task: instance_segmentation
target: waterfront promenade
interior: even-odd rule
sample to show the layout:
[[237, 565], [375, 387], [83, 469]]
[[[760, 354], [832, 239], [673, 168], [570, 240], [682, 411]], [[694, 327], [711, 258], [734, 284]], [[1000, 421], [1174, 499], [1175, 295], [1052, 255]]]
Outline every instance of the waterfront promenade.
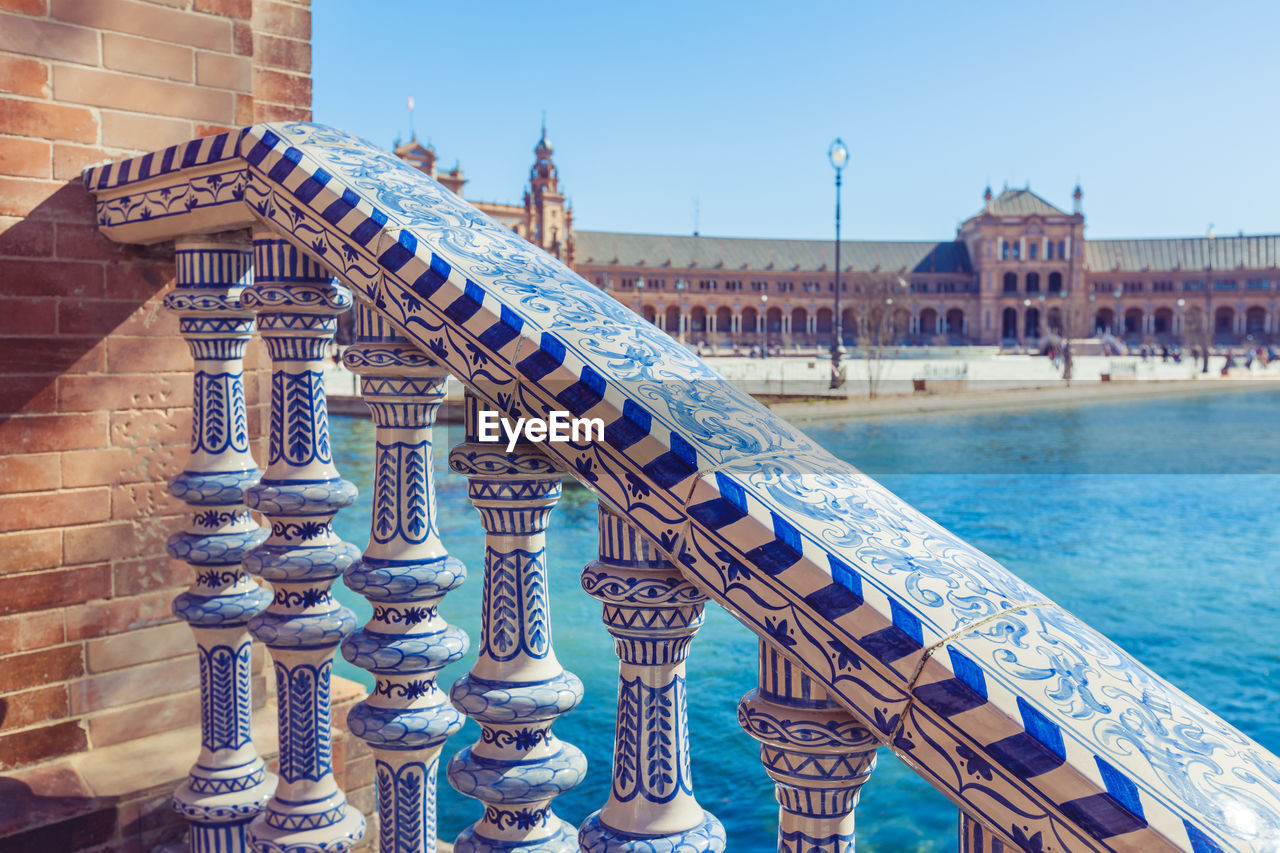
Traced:
[[[949, 349], [943, 356], [922, 358], [908, 349], [909, 355], [873, 360], [851, 358], [844, 361], [845, 384], [838, 389], [829, 389], [830, 365], [828, 355], [785, 355], [765, 359], [736, 356], [708, 357], [708, 364], [735, 385], [760, 398], [789, 420], [884, 416], [944, 411], [966, 411], [1031, 408], [1089, 402], [1175, 396], [1193, 393], [1245, 391], [1271, 387], [1280, 380], [1280, 362], [1245, 368], [1237, 351], [1235, 368], [1223, 376], [1224, 355], [1211, 356], [1206, 374], [1201, 361], [1162, 361], [1160, 357], [1084, 355], [1074, 358], [1072, 381], [1064, 381], [1060, 367], [1045, 356], [999, 353], [992, 348]], [[367, 408], [359, 397], [357, 376], [339, 365], [326, 364], [326, 386], [334, 411], [364, 416]], [[462, 384], [450, 378], [449, 401], [442, 416], [449, 421], [462, 394]], [[874, 398], [868, 394], [869, 372], [878, 378]]]

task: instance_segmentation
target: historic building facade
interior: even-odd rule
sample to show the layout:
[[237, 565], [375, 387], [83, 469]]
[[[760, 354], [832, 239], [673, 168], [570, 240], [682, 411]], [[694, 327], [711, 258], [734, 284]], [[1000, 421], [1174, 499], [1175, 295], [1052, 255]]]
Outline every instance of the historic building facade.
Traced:
[[[1075, 187], [1070, 214], [1026, 188], [984, 193], [982, 209], [964, 221], [951, 241], [850, 241], [842, 243], [840, 327], [846, 345], [869, 337], [868, 317], [884, 317], [885, 336], [900, 344], [1043, 345], [1051, 336], [1119, 338], [1131, 344], [1269, 343], [1280, 329], [1280, 235], [1116, 240], [1086, 240], [1081, 188]], [[474, 202], [480, 209], [575, 268], [577, 272], [674, 336], [721, 351], [758, 345], [824, 349], [832, 341], [836, 302], [833, 242], [574, 231], [544, 126], [522, 206]], [[434, 151], [414, 141], [395, 152], [460, 194], [464, 181], [460, 169], [437, 172]]]

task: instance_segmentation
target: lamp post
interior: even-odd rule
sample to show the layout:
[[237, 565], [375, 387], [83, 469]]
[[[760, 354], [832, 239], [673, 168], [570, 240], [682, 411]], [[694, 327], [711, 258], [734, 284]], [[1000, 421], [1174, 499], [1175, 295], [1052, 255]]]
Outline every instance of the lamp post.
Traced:
[[636, 313], [643, 318], [643, 293], [645, 286], [645, 281], [642, 275], [635, 283], [635, 288], [637, 295], [637, 306]]
[[1020, 348], [1025, 349], [1025, 338], [1027, 334], [1027, 318], [1028, 310], [1032, 304], [1030, 298], [1026, 298], [1023, 300], [1024, 310], [1021, 327], [1022, 331], [1019, 337], [1019, 344]]
[[679, 328], [678, 339], [681, 344], [685, 344], [687, 321], [685, 307], [684, 293], [688, 283], [682, 278], [675, 281], [675, 288], [678, 293], [679, 319]]
[[1212, 346], [1215, 332], [1215, 324], [1212, 312], [1213, 271], [1213, 254], [1215, 234], [1211, 223], [1207, 236], [1208, 242], [1205, 288], [1205, 308], [1203, 326], [1205, 331], [1204, 338], [1205, 343], [1203, 350], [1202, 374], [1209, 374], [1209, 352]]
[[834, 292], [833, 337], [831, 348], [831, 375], [830, 388], [839, 388], [843, 383], [840, 372], [842, 337], [842, 328], [840, 304], [841, 287], [840, 276], [840, 231], [842, 171], [848, 161], [848, 151], [841, 139], [837, 137], [829, 148], [828, 154], [830, 162], [835, 171], [835, 273], [833, 287]]
[[1112, 292], [1115, 302], [1112, 332], [1115, 336], [1123, 341], [1124, 333], [1124, 328], [1121, 311], [1121, 298], [1124, 292], [1118, 287]]
[[763, 293], [760, 297], [761, 308], [760, 319], [762, 334], [762, 359], [768, 358], [768, 328], [767, 309], [768, 295]]

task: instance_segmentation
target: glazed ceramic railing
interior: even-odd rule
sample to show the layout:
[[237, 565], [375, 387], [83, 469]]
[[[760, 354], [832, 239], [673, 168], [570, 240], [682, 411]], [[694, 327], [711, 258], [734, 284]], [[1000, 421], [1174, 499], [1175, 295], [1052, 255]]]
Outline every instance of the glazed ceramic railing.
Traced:
[[[759, 635], [759, 686], [738, 707], [780, 800], [779, 849], [851, 850], [856, 797], [883, 745], [961, 807], [961, 850], [1280, 850], [1280, 762], [978, 551], [935, 524], [730, 386], [666, 335], [398, 159], [338, 130], [310, 124], [260, 125], [85, 172], [104, 234], [123, 242], [177, 241], [178, 285], [170, 299], [198, 362], [193, 461], [173, 489], [195, 507], [190, 531], [174, 537], [172, 549], [198, 567], [197, 582], [175, 607], [198, 633], [205, 700], [204, 751], [175, 802], [192, 820], [193, 850], [269, 850], [346, 850], [363, 829], [334, 783], [329, 763], [328, 665], [334, 647], [376, 675], [376, 690], [351, 714], [350, 729], [376, 749], [382, 850], [431, 849], [437, 757], [465, 714], [482, 722], [482, 738], [449, 761], [448, 780], [485, 804], [484, 816], [459, 839], [459, 850], [565, 850], [576, 842], [549, 803], [583, 776], [582, 754], [550, 734], [551, 721], [577, 704], [582, 686], [557, 663], [548, 638], [543, 532], [566, 472], [601, 499], [601, 553], [584, 571], [583, 587], [600, 601], [621, 662], [611, 796], [576, 834], [583, 850], [721, 850], [720, 824], [697, 805], [689, 771], [684, 660], [709, 597]], [[447, 700], [434, 675], [465, 652], [466, 636], [440, 619], [435, 604], [464, 577], [435, 534], [430, 432], [446, 371], [469, 386], [468, 441], [451, 453], [451, 467], [467, 476], [487, 540], [479, 659]], [[320, 366], [323, 347], [352, 296], [359, 302], [359, 343], [347, 353], [378, 426], [371, 542], [362, 556], [335, 538], [328, 521], [352, 496], [331, 463]], [[282, 776], [275, 790], [247, 739], [247, 630], [272, 649], [279, 689]], [[520, 417], [560, 410], [604, 421], [604, 440], [502, 447], [477, 441], [476, 414], [482, 406]], [[249, 455], [239, 361], [255, 315], [273, 361], [270, 459], [261, 479]], [[360, 631], [327, 590], [338, 575], [374, 603], [374, 619]], [[252, 287], [244, 267], [245, 251], [198, 236], [254, 228]], [[270, 520], [269, 539], [252, 523], [246, 504]], [[273, 582], [270, 597], [239, 567]]]

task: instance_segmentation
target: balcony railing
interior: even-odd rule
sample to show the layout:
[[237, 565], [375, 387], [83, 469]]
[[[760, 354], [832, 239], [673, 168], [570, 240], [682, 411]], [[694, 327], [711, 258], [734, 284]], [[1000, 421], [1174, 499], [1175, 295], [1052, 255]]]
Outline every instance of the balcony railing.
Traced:
[[[348, 850], [364, 829], [331, 775], [328, 688], [333, 651], [374, 673], [376, 686], [348, 723], [375, 750], [382, 851], [434, 849], [436, 776], [444, 743], [467, 715], [482, 724], [480, 740], [447, 760], [448, 783], [485, 804], [484, 817], [460, 836], [458, 850], [723, 850], [722, 826], [698, 805], [690, 772], [685, 661], [709, 598], [759, 636], [759, 685], [738, 708], [778, 794], [780, 850], [851, 850], [857, 796], [885, 746], [960, 807], [962, 851], [1280, 850], [1280, 761], [993, 561], [913, 509], [727, 383], [667, 335], [394, 156], [334, 128], [300, 123], [255, 126], [86, 171], [103, 233], [120, 242], [176, 241], [178, 284], [169, 300], [196, 359], [193, 458], [172, 489], [192, 506], [191, 524], [169, 547], [195, 567], [196, 581], [174, 604], [199, 640], [204, 702], [203, 753], [174, 803], [191, 821], [192, 850]], [[583, 754], [551, 733], [555, 719], [580, 701], [581, 682], [561, 667], [548, 640], [544, 532], [565, 474], [583, 482], [600, 500], [600, 554], [583, 572], [583, 589], [598, 600], [621, 663], [609, 799], [578, 829], [554, 816], [553, 799], [583, 779]], [[477, 663], [447, 693], [435, 674], [467, 650], [466, 634], [441, 620], [436, 605], [466, 574], [436, 535], [431, 429], [447, 373], [468, 386], [467, 441], [449, 453], [451, 468], [465, 475], [487, 539]], [[330, 520], [355, 494], [331, 461], [321, 359], [337, 320], [355, 301], [359, 335], [346, 364], [359, 374], [377, 429], [371, 541], [363, 553], [336, 538]], [[270, 647], [279, 689], [280, 780], [268, 775], [247, 737], [249, 636]], [[478, 416], [485, 409], [523, 418], [559, 411], [604, 422], [603, 440], [506, 445], [480, 441]], [[260, 473], [248, 451], [241, 358], [255, 322], [272, 359], [269, 459]], [[329, 592], [339, 577], [373, 603], [373, 619], [361, 628]], [[252, 248], [225, 235], [252, 228]]]

